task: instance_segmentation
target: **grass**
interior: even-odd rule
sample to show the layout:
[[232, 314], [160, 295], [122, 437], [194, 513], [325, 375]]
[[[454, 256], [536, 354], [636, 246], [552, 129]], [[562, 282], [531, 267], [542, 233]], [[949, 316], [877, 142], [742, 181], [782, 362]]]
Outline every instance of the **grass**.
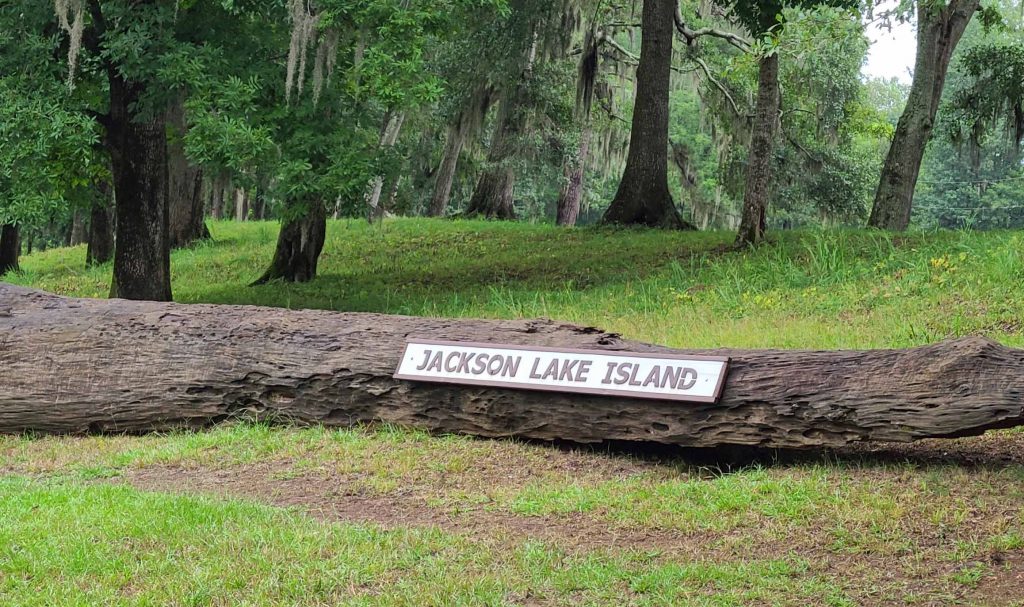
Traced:
[[[240, 423], [204, 431], [130, 437], [0, 437], [0, 605], [707, 605], [1012, 604], [1024, 591], [1024, 433], [1012, 430], [874, 454], [856, 450], [723, 467], [677, 452], [650, 454], [551, 448], [545, 445], [427, 434], [399, 428], [300, 429]], [[253, 304], [448, 316], [521, 317], [546, 316], [609, 328], [629, 337], [681, 347], [902, 347], [976, 332], [1021, 347], [1024, 291], [1020, 233], [935, 232], [897, 236], [865, 231], [792, 231], [748, 254], [726, 251], [731, 234], [588, 229], [561, 230], [538, 225], [401, 219], [372, 227], [357, 221], [331, 222], [319, 279], [309, 284], [247, 287], [271, 256], [277, 228], [273, 223], [213, 223], [214, 241], [173, 253], [174, 292], [178, 301]], [[50, 250], [23, 258], [24, 273], [4, 279], [70, 295], [104, 296], [111, 268], [86, 269], [80, 247]]]
[[[751, 253], [722, 252], [732, 234], [595, 229], [560, 230], [549, 226], [512, 223], [396, 219], [375, 227], [358, 220], [330, 222], [318, 280], [308, 284], [247, 287], [270, 260], [276, 236], [276, 223], [211, 223], [214, 240], [172, 255], [175, 298], [184, 302], [234, 303], [423, 315], [495, 317], [550, 317], [599, 326], [634, 338], [682, 347], [864, 348], [909, 346], [971, 333], [983, 333], [1011, 345], [1024, 345], [1021, 320], [1024, 316], [1024, 235], [1016, 232], [934, 232], [895, 236], [871, 231], [805, 231], [776, 233], [774, 242]], [[52, 250], [26, 257], [23, 274], [6, 279], [68, 295], [102, 297], [108, 292], [110, 268], [85, 269], [83, 247]]]

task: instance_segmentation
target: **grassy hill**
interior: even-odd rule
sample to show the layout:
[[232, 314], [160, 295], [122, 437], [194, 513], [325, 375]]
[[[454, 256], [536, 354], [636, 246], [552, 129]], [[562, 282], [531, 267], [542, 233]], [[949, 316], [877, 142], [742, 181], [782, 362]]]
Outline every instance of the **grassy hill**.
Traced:
[[[575, 605], [1021, 605], [1024, 594], [1024, 431], [1006, 430], [975, 438], [850, 448], [835, 452], [765, 453], [738, 462], [728, 452], [631, 451], [438, 436], [386, 426], [337, 430], [232, 424], [206, 431], [143, 436], [69, 437], [0, 437], [0, 605], [360, 606]], [[518, 317], [546, 316], [601, 326], [631, 337], [678, 347], [903, 347], [975, 332], [1024, 347], [1024, 235], [1008, 232], [889, 235], [856, 231], [777, 233], [775, 242], [749, 253], [728, 252], [731, 234], [557, 228], [522, 224], [401, 219], [370, 227], [359, 221], [331, 222], [318, 280], [302, 285], [246, 286], [270, 259], [276, 234], [275, 223], [213, 223], [214, 241], [173, 253], [174, 290], [177, 300], [459, 316]], [[84, 247], [34, 253], [23, 260], [25, 273], [4, 279], [70, 295], [104, 296], [111, 268], [84, 269]]]
[[[244, 304], [444, 316], [518, 317], [544, 316], [599, 326], [636, 338], [679, 347], [732, 347], [845, 348], [908, 346], [978, 332], [1012, 345], [1024, 345], [1024, 235], [1013, 232], [946, 232], [894, 235], [864, 231], [775, 232], [775, 242], [748, 254], [725, 251], [733, 234], [594, 229], [561, 230], [551, 226], [514, 223], [397, 219], [375, 227], [358, 220], [330, 221], [318, 280], [304, 285], [273, 284], [249, 288], [271, 258], [278, 224], [274, 222], [212, 223], [213, 241], [175, 252], [172, 258], [173, 289], [177, 301]], [[110, 268], [84, 269], [85, 247], [54, 249], [24, 258], [24, 274], [6, 279], [64, 294], [102, 298], [109, 290]]]

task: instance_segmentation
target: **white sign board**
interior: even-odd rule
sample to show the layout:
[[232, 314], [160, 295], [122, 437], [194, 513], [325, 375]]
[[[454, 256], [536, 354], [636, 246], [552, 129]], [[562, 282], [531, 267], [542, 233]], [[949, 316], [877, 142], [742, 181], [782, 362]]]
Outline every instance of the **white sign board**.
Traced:
[[482, 343], [409, 340], [394, 377], [406, 380], [581, 393], [642, 398], [705, 402], [717, 402], [723, 386], [728, 358], [695, 356], [677, 357], [657, 354], [532, 347]]

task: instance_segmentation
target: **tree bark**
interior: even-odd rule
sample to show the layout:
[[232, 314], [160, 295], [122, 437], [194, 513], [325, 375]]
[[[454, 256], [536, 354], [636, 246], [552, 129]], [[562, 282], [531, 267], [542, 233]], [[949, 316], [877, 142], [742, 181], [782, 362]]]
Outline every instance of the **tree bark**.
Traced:
[[235, 221], [246, 221], [248, 214], [248, 201], [245, 190], [241, 188], [237, 188], [234, 192], [235, 208]]
[[427, 213], [429, 217], [442, 217], [446, 213], [459, 158], [466, 139], [466, 135], [461, 118], [454, 125], [449, 127], [443, 156], [437, 174], [434, 192]]
[[213, 219], [219, 220], [224, 218], [225, 198], [225, 191], [227, 187], [228, 179], [224, 175], [218, 174], [211, 180], [210, 187], [210, 212]]
[[[380, 202], [384, 181], [384, 175], [377, 175], [371, 180], [366, 197], [368, 215], [368, 219], [371, 223], [383, 219], [387, 209]], [[381, 131], [379, 146], [380, 150], [391, 148], [396, 144], [405, 117], [404, 113], [393, 114], [389, 112]]]
[[898, 122], [882, 171], [868, 225], [881, 229], [901, 231], [909, 227], [914, 192], [926, 146], [931, 136], [950, 61], [955, 48], [979, 5], [980, 0], [950, 0], [948, 4], [922, 1], [917, 3], [918, 19], [917, 53], [912, 84], [905, 109]]
[[12, 271], [15, 272], [20, 270], [19, 263], [20, 250], [21, 246], [20, 239], [19, 226], [12, 224], [0, 224], [0, 276]]
[[601, 220], [606, 223], [680, 229], [692, 227], [684, 221], [676, 208], [668, 186], [667, 164], [669, 107], [669, 95], [676, 0], [643, 0], [641, 53], [636, 79], [636, 92], [626, 167], [615, 196]]
[[184, 107], [185, 96], [181, 93], [171, 104], [166, 113], [168, 136], [168, 162], [169, 180], [168, 235], [171, 248], [181, 248], [186, 247], [197, 241], [210, 238], [210, 234], [204, 222], [204, 201], [202, 193], [203, 174], [201, 168], [192, 164], [185, 155], [183, 139], [187, 129]]
[[584, 190], [584, 182], [586, 165], [589, 157], [589, 146], [591, 134], [591, 127], [588, 120], [581, 131], [579, 149], [575, 157], [565, 163], [563, 171], [565, 182], [560, 190], [556, 208], [556, 225], [563, 226], [574, 226], [578, 218]]
[[264, 284], [272, 280], [280, 279], [289, 282], [307, 282], [313, 280], [316, 276], [318, 260], [324, 246], [326, 231], [326, 209], [322, 201], [317, 200], [310, 203], [302, 216], [284, 221], [280, 231], [273, 260], [269, 268], [254, 284]]
[[100, 189], [100, 197], [94, 200], [90, 212], [86, 265], [90, 267], [104, 264], [111, 260], [114, 254], [113, 230], [111, 223], [110, 184], [102, 183]]
[[515, 220], [514, 199], [515, 173], [511, 166], [493, 166], [484, 170], [477, 182], [469, 205], [464, 215], [471, 217], [484, 217], [490, 219]]
[[76, 246], [85, 242], [86, 234], [85, 220], [81, 211], [77, 209], [73, 212], [69, 246]]
[[761, 58], [759, 68], [758, 91], [751, 142], [748, 156], [743, 208], [741, 212], [741, 220], [736, 243], [740, 246], [757, 244], [763, 240], [766, 227], [766, 211], [772, 183], [772, 165], [775, 137], [779, 118], [780, 96], [778, 77], [779, 66], [778, 53], [772, 53]]
[[[340, 426], [385, 421], [440, 432], [582, 442], [622, 440], [704, 447], [732, 444], [766, 447], [836, 447], [863, 440], [906, 441], [934, 437], [959, 437], [1024, 424], [1024, 353], [976, 336], [908, 350], [840, 351], [681, 351], [624, 340], [617, 335], [547, 320], [459, 320], [231, 306], [69, 299], [0, 283], [0, 327], [4, 336], [0, 365], [4, 370], [4, 390], [0, 391], [0, 433], [160, 432], [181, 427], [200, 427], [235, 418]], [[719, 403], [694, 403], [402, 381], [391, 378], [408, 337], [616, 351], [730, 356], [728, 376]]]
[[526, 86], [532, 78], [537, 51], [537, 35], [534, 31], [533, 41], [528, 51], [519, 81], [511, 86], [511, 90], [506, 90], [501, 103], [488, 153], [487, 165], [478, 180], [465, 213], [469, 217], [482, 217], [490, 219], [515, 220], [514, 198], [515, 174], [511, 162], [518, 150], [519, 142], [527, 127], [527, 117], [525, 94]]
[[153, 112], [148, 116], [136, 116], [135, 109], [142, 101], [145, 91], [142, 84], [125, 80], [114, 66], [108, 68], [110, 89], [110, 113], [106, 121], [108, 146], [111, 156], [115, 197], [116, 239], [111, 296], [125, 299], [171, 301], [170, 250], [168, 235], [168, 199], [169, 187], [167, 141], [163, 112]]

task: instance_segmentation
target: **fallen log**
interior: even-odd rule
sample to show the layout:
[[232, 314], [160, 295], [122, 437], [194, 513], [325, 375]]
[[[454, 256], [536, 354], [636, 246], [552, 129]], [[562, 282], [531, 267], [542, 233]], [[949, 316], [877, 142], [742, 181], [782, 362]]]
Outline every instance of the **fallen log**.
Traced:
[[[383, 421], [430, 430], [483, 436], [570, 440], [583, 443], [613, 440], [650, 442], [702, 447], [731, 444], [771, 447], [834, 447], [857, 441], [908, 441], [932, 437], [961, 437], [1024, 423], [1024, 353], [975, 336], [907, 350], [839, 351], [721, 350], [682, 351], [629, 341], [597, 329], [544, 320], [484, 320], [428, 318], [239, 306], [73, 299], [0, 283], [0, 432], [79, 433], [141, 432], [203, 427], [237, 417], [336, 426]], [[409, 337], [611, 351], [729, 356], [728, 374], [718, 403], [680, 402], [477, 386], [440, 385], [392, 378]]]

